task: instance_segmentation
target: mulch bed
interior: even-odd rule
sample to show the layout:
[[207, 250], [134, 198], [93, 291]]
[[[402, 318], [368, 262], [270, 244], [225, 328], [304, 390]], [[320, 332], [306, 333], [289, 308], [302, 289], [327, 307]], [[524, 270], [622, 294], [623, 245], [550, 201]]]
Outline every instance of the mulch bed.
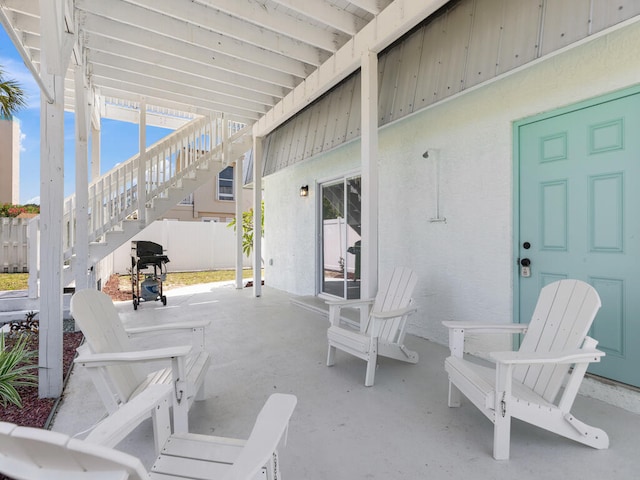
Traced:
[[[25, 426], [44, 428], [56, 402], [55, 398], [39, 398], [37, 387], [21, 387], [17, 389], [20, 394], [23, 405], [22, 409], [12, 404], [5, 407], [0, 406], [0, 420]], [[76, 348], [81, 344], [83, 337], [82, 332], [64, 332], [63, 337], [63, 364], [64, 378], [66, 378], [71, 367], [76, 353]], [[26, 347], [37, 352], [39, 347], [39, 336], [37, 332], [28, 332], [29, 339]], [[5, 347], [10, 348], [15, 341], [16, 334], [5, 334]], [[37, 354], [32, 361], [37, 365]]]
[[101, 290], [112, 298], [113, 301], [122, 301], [131, 300], [132, 298], [131, 284], [127, 282], [127, 288], [124, 288], [118, 275], [112, 274]]
[[[22, 387], [18, 389], [23, 405], [22, 409], [12, 404], [5, 407], [0, 406], [0, 420], [23, 426], [29, 426], [42, 428], [48, 427], [47, 422], [55, 406], [57, 399], [47, 398], [43, 399], [39, 398], [37, 387]], [[66, 379], [72, 366], [77, 347], [81, 344], [83, 337], [81, 332], [65, 332], [63, 334], [63, 374]], [[120, 288], [118, 275], [112, 275], [102, 290], [111, 296], [114, 301], [131, 300], [131, 290], [127, 291]], [[25, 332], [29, 337], [27, 345], [29, 349], [39, 352], [39, 337], [37, 332]], [[5, 348], [10, 348], [15, 340], [15, 333], [5, 334]], [[37, 354], [33, 361], [37, 365]]]
[[[49, 427], [50, 417], [54, 412], [57, 399], [51, 398], [39, 398], [38, 387], [21, 387], [17, 389], [20, 394], [23, 405], [22, 409], [12, 404], [8, 404], [6, 408], [0, 405], [0, 420], [22, 426], [42, 428]], [[81, 344], [83, 337], [82, 332], [63, 332], [63, 378], [66, 378], [71, 368], [76, 352], [76, 348]], [[39, 344], [39, 336], [37, 332], [27, 332], [28, 337], [27, 346], [30, 350], [38, 352]], [[16, 340], [16, 334], [5, 334], [5, 348], [10, 348]], [[1, 474], [0, 474], [0, 480], [14, 480]], [[37, 366], [38, 358], [37, 354], [32, 362]]]
[[[12, 404], [5, 407], [0, 406], [0, 421], [10, 422], [22, 426], [29, 426], [42, 428], [48, 427], [47, 422], [55, 406], [57, 399], [48, 398], [40, 399], [37, 387], [21, 387], [17, 390], [20, 393], [23, 405], [22, 409]], [[63, 376], [67, 378], [75, 356], [77, 347], [81, 344], [83, 337], [82, 332], [63, 332]], [[109, 295], [114, 301], [131, 300], [131, 291], [121, 288], [118, 275], [112, 275], [102, 290]], [[39, 336], [37, 331], [27, 331], [23, 333], [29, 336], [27, 348], [38, 352], [39, 346]], [[16, 333], [5, 333], [5, 348], [11, 348], [16, 338]], [[37, 365], [37, 354], [32, 361]]]
[[[44, 428], [49, 428], [58, 399], [52, 398], [39, 398], [38, 387], [19, 387], [18, 391], [21, 397], [23, 408], [10, 404], [5, 407], [0, 406], [0, 421], [9, 422], [21, 426]], [[82, 332], [63, 332], [63, 378], [67, 379], [76, 354], [76, 350], [82, 342], [83, 338]], [[113, 275], [105, 285], [103, 291], [111, 296], [114, 301], [131, 300], [131, 290], [125, 291], [121, 290], [119, 286], [120, 281], [118, 275]], [[39, 336], [37, 331], [34, 332], [25, 332], [29, 337], [26, 348], [39, 352]], [[11, 348], [16, 339], [16, 333], [5, 333], [5, 348]], [[32, 362], [37, 366], [38, 358], [37, 353]], [[0, 474], [0, 480], [11, 480], [11, 479]]]

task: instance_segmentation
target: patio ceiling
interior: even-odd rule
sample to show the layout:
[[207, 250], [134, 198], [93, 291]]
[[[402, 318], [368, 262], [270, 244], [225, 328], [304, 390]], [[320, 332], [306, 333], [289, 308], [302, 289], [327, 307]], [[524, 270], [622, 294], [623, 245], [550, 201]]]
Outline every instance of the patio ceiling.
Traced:
[[[65, 109], [74, 110], [74, 66], [83, 62], [86, 81], [101, 108], [101, 116], [133, 121], [131, 113], [143, 99], [156, 110], [179, 116], [222, 114], [232, 119], [250, 124], [260, 121], [259, 135], [267, 133], [357, 69], [361, 52], [368, 50], [379, 52], [444, 4], [445, 0], [140, 0], [65, 0], [66, 31], [77, 35], [65, 84]], [[40, 1], [0, 0], [0, 19], [32, 71], [39, 72], [41, 57]]]

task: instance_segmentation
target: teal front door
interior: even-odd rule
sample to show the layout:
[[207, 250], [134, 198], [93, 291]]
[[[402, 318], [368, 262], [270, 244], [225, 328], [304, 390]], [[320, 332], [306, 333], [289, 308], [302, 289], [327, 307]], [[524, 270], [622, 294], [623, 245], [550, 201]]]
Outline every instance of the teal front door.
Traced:
[[607, 353], [603, 361], [590, 367], [590, 372], [613, 380], [640, 387], [640, 93], [636, 90], [584, 104], [552, 114], [520, 122], [515, 127], [517, 197], [516, 246], [516, 314], [521, 322], [528, 322], [540, 290], [546, 284], [561, 278], [578, 278], [593, 285], [601, 297], [602, 305], [590, 333], [599, 343], [599, 348]]

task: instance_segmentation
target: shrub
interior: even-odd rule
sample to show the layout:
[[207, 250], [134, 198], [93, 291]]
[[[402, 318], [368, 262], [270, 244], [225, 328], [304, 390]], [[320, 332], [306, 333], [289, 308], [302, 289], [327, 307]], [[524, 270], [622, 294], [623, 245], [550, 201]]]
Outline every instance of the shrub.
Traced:
[[40, 214], [40, 209], [39, 205], [32, 204], [20, 205], [15, 205], [6, 203], [4, 204], [0, 204], [0, 217], [16, 217], [22, 213], [33, 213]]
[[10, 403], [22, 408], [22, 402], [17, 387], [37, 386], [38, 382], [38, 376], [27, 372], [38, 367], [30, 362], [38, 352], [26, 349], [26, 344], [28, 339], [27, 335], [21, 334], [11, 348], [5, 348], [5, 341], [4, 334], [0, 334], [0, 403], [5, 407]]

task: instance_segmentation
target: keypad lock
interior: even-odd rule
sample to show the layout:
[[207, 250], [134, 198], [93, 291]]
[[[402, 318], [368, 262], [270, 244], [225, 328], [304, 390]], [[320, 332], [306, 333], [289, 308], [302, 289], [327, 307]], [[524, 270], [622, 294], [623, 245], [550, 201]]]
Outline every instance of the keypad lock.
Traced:
[[520, 260], [521, 276], [527, 278], [531, 276], [531, 262], [529, 258], [524, 258]]

